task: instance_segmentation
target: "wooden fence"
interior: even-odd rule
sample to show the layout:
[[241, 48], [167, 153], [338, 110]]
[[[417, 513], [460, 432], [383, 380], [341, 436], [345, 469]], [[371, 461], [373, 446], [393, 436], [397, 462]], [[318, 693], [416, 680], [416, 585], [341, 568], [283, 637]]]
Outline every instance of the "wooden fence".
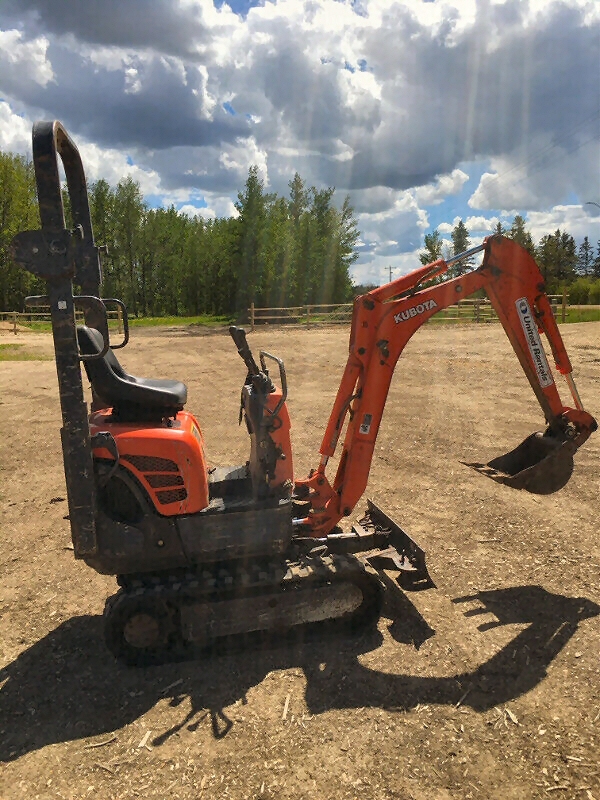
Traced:
[[[270, 324], [301, 326], [307, 328], [316, 325], [347, 323], [351, 322], [353, 304], [327, 304], [272, 308], [257, 308], [253, 303], [248, 310], [250, 326], [253, 331], [257, 325]], [[488, 298], [469, 298], [458, 302], [454, 305], [442, 310], [435, 315], [435, 319], [446, 321], [457, 321], [482, 323], [494, 321], [498, 318]], [[562, 322], [566, 321], [569, 309], [567, 294], [549, 296], [555, 318]]]
[[[344, 304], [320, 304], [291, 307], [267, 308], [257, 308], [253, 303], [248, 310], [250, 326], [253, 331], [256, 326], [267, 324], [298, 326], [308, 328], [318, 325], [347, 324], [351, 322], [353, 303]], [[486, 297], [462, 300], [436, 314], [434, 319], [451, 322], [457, 321], [483, 323], [498, 320], [490, 301]], [[50, 322], [49, 312], [21, 313], [15, 312], [0, 312], [0, 322], [5, 322], [0, 327], [0, 333], [18, 333], [24, 330], [31, 330], [31, 325], [37, 322]], [[570, 310], [575, 311], [581, 309], [595, 309], [599, 306], [568, 306], [568, 295], [549, 295], [555, 317], [561, 322], [565, 322]], [[122, 322], [120, 310], [107, 312], [109, 320], [120, 334], [122, 333]], [[76, 320], [83, 322], [83, 312], [76, 312]]]
[[[0, 333], [14, 333], [15, 335], [21, 332], [35, 330], [36, 323], [50, 323], [51, 319], [49, 310], [38, 312], [0, 312], [0, 322], [6, 323], [0, 326]], [[122, 317], [120, 309], [113, 311], [107, 311], [107, 315], [109, 323], [113, 322], [112, 326], [119, 334], [123, 333]], [[75, 315], [77, 324], [83, 324], [84, 320], [83, 312], [76, 310]]]
[[264, 324], [297, 325], [310, 329], [311, 325], [347, 323], [351, 322], [353, 303], [339, 304], [320, 304], [291, 307], [267, 308], [257, 308], [253, 302], [248, 310], [251, 330], [254, 330], [255, 326]]

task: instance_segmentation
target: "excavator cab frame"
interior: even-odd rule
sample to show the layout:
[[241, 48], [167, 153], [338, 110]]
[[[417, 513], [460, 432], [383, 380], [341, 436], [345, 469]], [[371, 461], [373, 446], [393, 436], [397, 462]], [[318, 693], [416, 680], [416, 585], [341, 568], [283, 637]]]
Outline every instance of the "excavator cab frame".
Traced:
[[[97, 498], [87, 406], [84, 397], [80, 360], [100, 359], [108, 352], [110, 344], [106, 308], [99, 297], [102, 278], [99, 249], [94, 243], [86, 179], [79, 151], [62, 125], [56, 121], [34, 123], [32, 137], [34, 165], [42, 230], [21, 232], [11, 242], [12, 258], [26, 269], [47, 282], [47, 295], [26, 299], [29, 305], [46, 305], [50, 308], [62, 419], [61, 439], [73, 544], [76, 557], [94, 555], [97, 551], [96, 518]], [[103, 346], [98, 353], [82, 354], [78, 350], [75, 316], [75, 306], [84, 312], [86, 324], [99, 331], [103, 338]], [[62, 161], [66, 177], [74, 228], [66, 229], [64, 209], [58, 165], [58, 155]], [[80, 287], [80, 295], [74, 295], [73, 282]]]

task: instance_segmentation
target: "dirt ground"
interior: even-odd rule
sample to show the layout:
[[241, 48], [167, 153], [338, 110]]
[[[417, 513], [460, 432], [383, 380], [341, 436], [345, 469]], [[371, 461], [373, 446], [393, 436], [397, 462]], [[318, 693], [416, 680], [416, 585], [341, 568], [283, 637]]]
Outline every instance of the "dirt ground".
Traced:
[[[544, 423], [538, 405], [499, 326], [430, 327], [422, 328], [399, 362], [384, 417], [367, 493], [423, 545], [436, 588], [406, 595], [390, 581], [379, 629], [359, 636], [276, 643], [269, 647], [143, 670], [119, 666], [103, 646], [100, 617], [106, 596], [114, 592], [115, 579], [99, 576], [72, 557], [60, 451], [56, 377], [52, 360], [0, 363], [0, 634], [0, 798], [264, 798], [268, 800], [387, 800], [570, 798], [600, 800], [600, 625], [598, 517], [600, 434], [578, 452], [573, 478], [554, 496], [534, 496], [495, 484], [459, 462], [487, 460], [510, 449]], [[174, 329], [134, 333], [121, 359], [133, 374], [183, 379], [189, 386], [189, 407], [200, 419], [212, 465], [244, 463], [248, 450], [247, 435], [236, 424], [244, 368], [229, 337]], [[347, 353], [347, 328], [306, 331], [273, 329], [251, 334], [250, 343], [284, 357], [287, 366], [296, 476], [303, 477], [316, 462], [320, 441]], [[587, 410], [600, 418], [600, 322], [561, 327]], [[52, 351], [47, 333], [0, 337], [44, 357]]]

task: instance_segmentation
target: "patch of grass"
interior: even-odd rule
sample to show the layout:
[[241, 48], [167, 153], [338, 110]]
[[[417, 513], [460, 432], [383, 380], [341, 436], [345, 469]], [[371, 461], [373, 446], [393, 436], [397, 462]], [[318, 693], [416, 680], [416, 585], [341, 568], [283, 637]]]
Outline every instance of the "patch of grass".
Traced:
[[[566, 323], [586, 322], [595, 321], [600, 321], [600, 309], [596, 308], [585, 309], [567, 308]], [[557, 321], [561, 323], [561, 314], [560, 309], [557, 315]]]
[[[189, 316], [141, 317], [137, 318], [129, 317], [129, 323], [130, 327], [157, 327], [184, 326], [189, 325], [207, 327], [219, 327], [233, 324], [236, 319], [232, 316], [219, 316], [202, 315], [198, 316]], [[34, 320], [27, 322], [20, 320], [19, 324], [24, 326], [33, 331], [46, 332], [50, 332], [52, 328], [50, 321], [42, 320]], [[116, 331], [116, 324], [115, 320], [109, 320], [110, 328], [111, 332]]]
[[24, 320], [20, 319], [18, 323], [20, 326], [26, 328], [31, 331], [38, 332], [52, 332], [52, 326], [50, 321], [44, 321], [38, 320], [25, 322]]
[[182, 316], [150, 317], [130, 318], [129, 323], [130, 327], [149, 327], [172, 326], [181, 326], [190, 325], [206, 327], [219, 327], [232, 324], [234, 321], [234, 317], [225, 316], [221, 316], [199, 315], [201, 316]]
[[25, 346], [22, 344], [0, 344], [0, 361], [40, 361], [51, 360], [51, 356], [33, 353], [20, 349]]

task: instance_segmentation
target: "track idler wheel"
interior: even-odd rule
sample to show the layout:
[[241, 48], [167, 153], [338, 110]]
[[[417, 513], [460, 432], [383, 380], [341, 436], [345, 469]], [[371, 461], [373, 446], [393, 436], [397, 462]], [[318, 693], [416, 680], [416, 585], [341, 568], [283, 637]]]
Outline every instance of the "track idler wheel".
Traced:
[[106, 645], [116, 658], [127, 664], [136, 666], [157, 664], [174, 658], [176, 649], [175, 638], [175, 627], [173, 623], [173, 612], [164, 599], [157, 597], [137, 596], [126, 593], [120, 593], [107, 600], [104, 616], [104, 634]]

